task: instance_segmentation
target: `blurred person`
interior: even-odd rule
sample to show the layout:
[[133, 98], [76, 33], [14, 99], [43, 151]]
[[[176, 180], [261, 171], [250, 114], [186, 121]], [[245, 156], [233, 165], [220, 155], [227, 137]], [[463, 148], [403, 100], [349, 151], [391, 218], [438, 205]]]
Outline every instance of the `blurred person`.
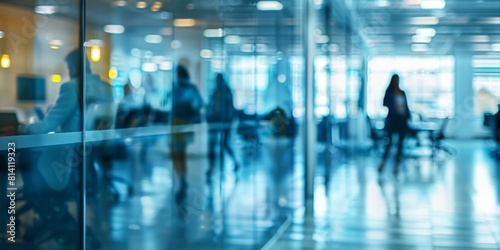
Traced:
[[[77, 50], [72, 50], [65, 58], [66, 63], [70, 79], [68, 82], [62, 84], [59, 91], [59, 95], [55, 103], [48, 111], [44, 118], [37, 122], [27, 125], [21, 125], [20, 130], [20, 134], [38, 134], [52, 132], [72, 132], [81, 131], [82, 109], [80, 101], [83, 95], [79, 86], [80, 71], [79, 67], [80, 63], [80, 52]], [[112, 102], [113, 99], [111, 86], [100, 79], [98, 75], [92, 74], [89, 61], [85, 57], [86, 83], [86, 105], [99, 102]]]
[[182, 132], [176, 131], [176, 125], [188, 125], [202, 122], [201, 121], [201, 109], [203, 105], [203, 100], [196, 86], [190, 82], [190, 77], [187, 69], [184, 66], [180, 65], [176, 68], [177, 77], [172, 90], [172, 125], [171, 154], [174, 168], [178, 175], [180, 180], [180, 186], [175, 196], [176, 201], [179, 202], [185, 199], [187, 190], [186, 171], [187, 173], [187, 153], [186, 151], [188, 144], [194, 141], [194, 132]]
[[206, 113], [206, 119], [209, 124], [215, 124], [215, 128], [211, 127], [209, 134], [209, 143], [208, 147], [209, 153], [209, 168], [207, 171], [207, 181], [209, 182], [214, 169], [216, 156], [216, 150], [217, 146], [221, 151], [220, 153], [222, 156], [225, 149], [234, 162], [234, 169], [235, 173], [239, 169], [239, 165], [233, 150], [230, 145], [230, 135], [231, 127], [235, 114], [235, 109], [233, 100], [233, 94], [223, 75], [219, 73], [215, 77], [216, 87], [210, 98]]
[[388, 138], [388, 144], [386, 145], [382, 160], [378, 168], [378, 173], [382, 172], [386, 163], [392, 144], [394, 134], [398, 133], [398, 140], [396, 158], [394, 169], [394, 174], [397, 174], [399, 170], [399, 166], [402, 159], [403, 144], [405, 137], [409, 131], [408, 122], [411, 116], [410, 113], [405, 92], [400, 88], [399, 83], [400, 79], [398, 75], [394, 74], [391, 78], [389, 86], [387, 87], [383, 101], [383, 105], [388, 108], [388, 112], [385, 123], [385, 131]]

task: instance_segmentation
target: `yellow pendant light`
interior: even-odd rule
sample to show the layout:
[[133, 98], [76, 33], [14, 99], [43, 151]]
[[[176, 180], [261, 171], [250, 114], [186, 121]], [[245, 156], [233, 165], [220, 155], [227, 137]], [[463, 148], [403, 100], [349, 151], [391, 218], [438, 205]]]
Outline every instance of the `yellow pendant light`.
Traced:
[[9, 68], [11, 64], [9, 55], [7, 54], [3, 54], [0, 60], [0, 66], [5, 69]]
[[101, 58], [101, 50], [99, 46], [95, 45], [91, 47], [90, 56], [91, 61], [94, 62], [99, 62]]

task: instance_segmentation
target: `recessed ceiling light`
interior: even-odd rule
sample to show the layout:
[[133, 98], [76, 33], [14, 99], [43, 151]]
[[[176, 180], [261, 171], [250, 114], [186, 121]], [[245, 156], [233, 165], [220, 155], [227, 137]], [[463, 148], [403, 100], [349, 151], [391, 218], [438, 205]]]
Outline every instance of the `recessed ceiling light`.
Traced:
[[57, 11], [58, 7], [56, 6], [42, 5], [40, 6], [36, 6], [34, 10], [35, 13], [45, 15], [49, 15], [53, 14]]
[[213, 53], [212, 51], [207, 49], [204, 49], [200, 51], [200, 55], [201, 57], [206, 59], [211, 58]]
[[432, 37], [418, 35], [414, 35], [413, 37], [412, 35], [412, 41], [415, 43], [430, 43], [432, 39], [430, 38]]
[[259, 1], [257, 4], [257, 9], [263, 11], [275, 11], [280, 10], [284, 7], [283, 6], [279, 1]]
[[415, 34], [421, 36], [423, 36], [434, 37], [436, 33], [435, 29], [431, 28], [418, 28], [417, 30], [416, 28]]
[[140, 9], [146, 8], [148, 4], [146, 4], [148, 3], [144, 1], [140, 1], [136, 3], [136, 7]]
[[146, 35], [145, 38], [145, 42], [148, 43], [154, 44], [158, 44], [162, 42], [162, 37], [160, 35], [154, 34], [150, 34], [152, 35]]
[[446, 3], [444, 0], [423, 0], [420, 5], [422, 9], [442, 9], [445, 7]]
[[162, 35], [167, 36], [169, 36], [173, 34], [173, 29], [170, 27], [166, 27], [161, 29], [160, 29], [159, 33]]
[[490, 41], [490, 40], [489, 36], [485, 35], [474, 35], [472, 36], [468, 36], [470, 37], [466, 38], [468, 41], [480, 43], [486, 43]]
[[84, 43], [84, 47], [89, 47], [96, 46], [103, 47], [103, 41], [99, 39], [91, 39], [85, 42]]
[[124, 32], [125, 28], [121, 25], [107, 25], [104, 27], [104, 31], [107, 33], [114, 34], [120, 34]]
[[153, 63], [144, 63], [142, 66], [142, 70], [145, 72], [155, 72], [159, 69], [158, 68], [157, 64]]
[[325, 35], [320, 35], [322, 36], [316, 36], [315, 41], [315, 42], [320, 44], [327, 43], [328, 43], [329, 39], [329, 37]]
[[421, 4], [421, 0], [406, 0], [405, 3], [407, 5], [419, 5]]
[[491, 48], [490, 44], [473, 44], [472, 46], [472, 50], [475, 51], [490, 51], [492, 50], [492, 46]]
[[409, 18], [409, 23], [415, 25], [435, 25], [439, 23], [439, 19], [436, 17], [430, 16], [428, 17], [417, 17]]
[[223, 29], [219, 28], [217, 29], [208, 29], [204, 30], [203, 34], [204, 34], [205, 37], [222, 37], [224, 34]]
[[255, 48], [256, 47], [252, 44], [242, 44], [240, 48], [242, 52], [246, 52], [249, 53], [254, 52]]
[[174, 26], [179, 27], [192, 27], [196, 25], [196, 21], [193, 19], [175, 19], [174, 22]]
[[411, 46], [411, 50], [417, 52], [424, 52], [428, 50], [428, 45], [426, 44], [412, 44]]
[[241, 42], [241, 38], [239, 36], [235, 35], [228, 35], [230, 36], [226, 36], [224, 40], [226, 44], [239, 44]]
[[186, 9], [191, 10], [193, 10], [195, 7], [195, 5], [191, 3], [186, 5]]
[[118, 7], [122, 7], [127, 5], [127, 1], [121, 0], [117, 1], [114, 1], [113, 4], [112, 2], [113, 6]]

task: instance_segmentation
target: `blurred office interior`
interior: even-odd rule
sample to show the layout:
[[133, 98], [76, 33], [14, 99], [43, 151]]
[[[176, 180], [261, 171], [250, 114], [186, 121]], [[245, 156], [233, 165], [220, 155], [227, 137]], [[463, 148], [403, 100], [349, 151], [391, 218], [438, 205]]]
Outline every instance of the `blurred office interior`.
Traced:
[[[499, 128], [500, 90], [500, 0], [194, 0], [174, 1], [136, 0], [0, 0], [0, 141], [2, 165], [0, 224], [10, 223], [8, 188], [16, 187], [15, 242], [9, 241], [9, 226], [0, 231], [0, 249], [288, 249], [500, 249], [500, 139]], [[393, 148], [384, 171], [377, 171], [388, 139], [384, 129], [388, 110], [383, 104], [384, 94], [393, 74], [398, 74], [411, 114], [401, 162], [396, 162]], [[188, 70], [190, 82], [202, 97], [200, 120], [183, 123], [173, 116], [177, 100], [185, 97], [174, 90], [180, 86], [179, 65]], [[211, 122], [210, 100], [220, 97], [217, 79], [219, 72], [226, 81], [234, 108], [219, 103], [232, 120]], [[15, 170], [7, 165], [11, 147], [15, 143]], [[95, 83], [110, 91], [107, 101], [98, 101], [104, 90], [96, 90]], [[15, 185], [10, 186], [8, 172], [16, 171]], [[67, 54], [77, 52], [76, 64], [70, 64]], [[62, 126], [76, 120], [76, 128]], [[393, 174], [394, 165], [400, 164], [400, 171]], [[180, 160], [187, 171], [177, 169]]]

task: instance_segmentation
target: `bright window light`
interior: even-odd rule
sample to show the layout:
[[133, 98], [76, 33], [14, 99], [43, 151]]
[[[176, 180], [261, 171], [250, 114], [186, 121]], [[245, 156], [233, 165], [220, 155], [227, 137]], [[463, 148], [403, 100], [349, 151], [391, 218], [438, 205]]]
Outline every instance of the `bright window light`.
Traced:
[[223, 29], [219, 28], [217, 29], [208, 29], [204, 30], [203, 34], [204, 34], [205, 37], [222, 37], [224, 32], [223, 33]]
[[426, 44], [412, 44], [411, 46], [411, 50], [415, 52], [424, 52], [428, 50], [428, 45]]
[[150, 35], [146, 35], [145, 38], [145, 42], [147, 43], [154, 44], [158, 44], [162, 42], [162, 37], [159, 35], [154, 34]]
[[444, 0], [423, 0], [420, 5], [422, 9], [442, 9], [445, 7], [446, 3]]
[[123, 33], [125, 29], [124, 26], [120, 25], [107, 25], [104, 27], [104, 31], [107, 33], [114, 34], [119, 34]]
[[414, 35], [413, 37], [412, 35], [412, 41], [415, 43], [430, 43], [432, 39], [430, 38], [432, 37], [418, 35]]
[[416, 29], [415, 33], [417, 34], [415, 35], [423, 36], [434, 37], [436, 33], [435, 29], [431, 28], [419, 28], [417, 29]]
[[491, 45], [491, 49], [494, 51], [500, 51], [500, 43], [496, 43]]
[[492, 46], [491, 48], [490, 44], [473, 44], [472, 46], [472, 50], [475, 51], [484, 51], [484, 52], [492, 50]]
[[275, 11], [280, 10], [284, 7], [283, 6], [280, 2], [276, 1], [259, 1], [257, 4], [257, 9], [263, 11]]
[[472, 35], [474, 36], [470, 36], [468, 40], [472, 42], [485, 43], [490, 41], [490, 40], [489, 36], [485, 35]]

